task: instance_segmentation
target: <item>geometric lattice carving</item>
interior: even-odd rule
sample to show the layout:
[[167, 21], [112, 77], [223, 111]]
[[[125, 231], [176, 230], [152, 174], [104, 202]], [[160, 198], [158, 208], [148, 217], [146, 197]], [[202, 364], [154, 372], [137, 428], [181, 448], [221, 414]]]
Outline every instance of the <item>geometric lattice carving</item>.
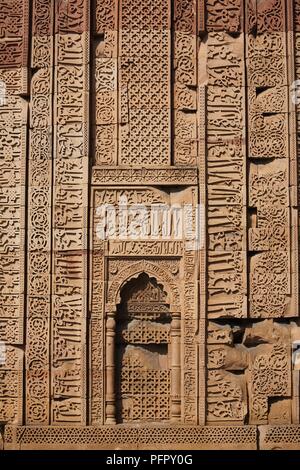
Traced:
[[120, 131], [120, 160], [122, 164], [168, 165], [170, 158], [170, 138], [169, 129], [170, 115], [169, 78], [170, 70], [169, 45], [170, 37], [168, 19], [169, 4], [167, 0], [163, 0], [163, 2], [147, 0], [142, 6], [139, 2], [126, 1], [122, 2], [120, 42], [121, 59], [119, 67], [120, 81], [120, 120], [122, 124]]
[[5, 440], [8, 447], [17, 445], [23, 448], [62, 447], [66, 446], [68, 448], [72, 445], [78, 448], [84, 446], [88, 448], [107, 448], [116, 445], [120, 448], [126, 448], [130, 445], [139, 444], [143, 449], [154, 445], [158, 447], [167, 445], [171, 446], [176, 440], [182, 448], [194, 446], [205, 449], [214, 449], [217, 444], [220, 448], [231, 449], [243, 448], [256, 449], [257, 430], [255, 426], [244, 427], [240, 426], [178, 426], [171, 427], [161, 426], [150, 427], [142, 426], [136, 427], [123, 426], [75, 427], [48, 427], [44, 429], [36, 426], [14, 428], [6, 427]]

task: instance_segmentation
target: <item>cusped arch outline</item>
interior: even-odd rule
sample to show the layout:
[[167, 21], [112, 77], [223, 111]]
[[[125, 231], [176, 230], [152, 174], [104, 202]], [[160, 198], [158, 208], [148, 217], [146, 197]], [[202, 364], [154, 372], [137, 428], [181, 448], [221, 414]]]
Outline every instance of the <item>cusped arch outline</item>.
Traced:
[[167, 295], [167, 301], [170, 306], [180, 305], [180, 295], [179, 290], [174, 281], [166, 270], [146, 260], [142, 260], [124, 269], [118, 273], [119, 279], [113, 281], [108, 290], [107, 303], [117, 305], [121, 302], [121, 291], [126, 284], [133, 279], [137, 279], [141, 273], [145, 273], [150, 277], [154, 277], [158, 284], [162, 285]]

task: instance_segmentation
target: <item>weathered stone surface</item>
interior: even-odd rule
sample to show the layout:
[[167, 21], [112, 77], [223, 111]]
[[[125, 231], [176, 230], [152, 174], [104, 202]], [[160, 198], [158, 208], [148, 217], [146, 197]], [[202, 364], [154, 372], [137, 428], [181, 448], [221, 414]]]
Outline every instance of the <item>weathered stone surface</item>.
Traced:
[[76, 448], [239, 449], [300, 448], [299, 430], [300, 418], [300, 358], [298, 202], [298, 181], [300, 141], [299, 89], [300, 71], [300, 1], [266, 0], [94, 0], [0, 0], [0, 423], [5, 427], [0, 446], [9, 449]]

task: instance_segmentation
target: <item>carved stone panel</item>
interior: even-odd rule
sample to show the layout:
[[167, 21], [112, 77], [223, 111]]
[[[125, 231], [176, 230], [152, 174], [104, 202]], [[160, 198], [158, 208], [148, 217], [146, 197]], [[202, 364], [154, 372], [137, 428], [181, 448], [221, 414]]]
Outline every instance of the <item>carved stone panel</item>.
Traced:
[[[22, 78], [27, 74], [22, 72], [27, 66], [28, 18], [28, 2], [10, 2], [4, 1], [1, 6], [0, 22], [1, 26], [0, 55], [1, 104], [0, 109], [0, 178], [1, 184], [0, 195], [0, 311], [0, 421], [5, 423], [22, 424], [24, 401], [23, 378], [24, 370], [23, 366], [24, 354], [24, 325], [25, 287], [26, 283], [25, 272], [25, 251], [26, 225], [25, 218], [27, 138], [28, 114], [28, 103], [21, 94], [26, 92], [26, 87]], [[11, 76], [12, 80], [7, 80], [7, 75]]]
[[88, 448], [93, 449], [242, 449], [299, 448], [300, 404], [299, 234], [300, 70], [300, 0], [0, 0], [0, 449]]
[[[197, 328], [197, 292], [195, 286], [197, 271], [195, 267], [195, 253], [188, 250], [189, 245], [185, 240], [174, 240], [175, 231], [168, 242], [167, 232], [158, 232], [158, 241], [151, 240], [151, 224], [148, 233], [149, 239], [140, 237], [135, 241], [123, 241], [103, 240], [105, 223], [102, 209], [106, 203], [115, 208], [118, 222], [121, 216], [120, 198], [126, 198], [127, 204], [134, 203], [138, 214], [138, 204], [144, 203], [148, 209], [156, 205], [171, 202], [176, 195], [148, 187], [141, 189], [130, 190], [126, 188], [96, 189], [94, 193], [94, 231], [92, 262], [95, 276], [99, 271], [100, 266], [106, 266], [102, 287], [99, 291], [99, 283], [94, 285], [92, 297], [92, 325], [99, 325], [98, 329], [92, 330], [92, 345], [97, 341], [95, 335], [101, 331], [104, 349], [92, 352], [92, 370], [99, 369], [99, 365], [105, 363], [105, 345], [109, 348], [108, 338], [110, 334], [105, 323], [105, 316], [109, 318], [113, 311], [116, 332], [115, 349], [122, 359], [117, 360], [118, 367], [125, 363], [120, 370], [113, 366], [117, 378], [113, 382], [116, 392], [115, 418], [109, 418], [121, 422], [140, 420], [158, 421], [162, 419], [171, 420], [178, 415], [177, 421], [195, 422], [197, 414], [195, 399], [195, 391], [197, 387], [196, 363], [194, 359], [196, 347], [193, 337]], [[123, 301], [122, 293], [132, 276], [140, 280], [139, 276], [149, 276], [151, 283], [156, 282], [161, 283], [169, 294], [164, 304], [156, 303], [151, 306], [146, 300], [140, 300], [136, 305]], [[145, 405], [141, 394], [140, 405], [133, 406], [132, 390], [127, 383], [132, 375], [131, 370], [140, 370], [140, 381], [149, 374], [149, 401], [151, 397], [150, 387], [159, 388], [157, 384], [162, 380], [166, 389], [161, 399], [161, 413], [158, 398], [155, 398], [147, 413], [143, 410]], [[92, 403], [95, 403], [95, 412], [92, 406], [92, 421], [100, 423], [108, 419], [108, 406], [104, 412], [105, 393], [100, 394], [104, 377], [97, 374], [98, 383], [93, 376]], [[172, 401], [166, 403], [169, 386], [173, 390], [176, 385], [175, 378], [179, 366], [183, 363], [184, 386], [177, 396], [171, 392]], [[185, 337], [181, 351], [181, 359], [178, 364], [171, 339], [176, 334]], [[194, 192], [183, 190], [181, 200], [194, 204]], [[181, 317], [179, 330], [173, 331], [176, 314]], [[184, 291], [180, 294], [179, 283], [185, 271]], [[127, 220], [126, 231], [130, 228], [135, 216], [132, 211], [133, 220]], [[120, 228], [116, 223], [117, 235], [122, 239]], [[133, 368], [132, 362], [137, 361], [138, 369]], [[148, 343], [147, 352], [143, 352], [144, 344]], [[176, 401], [181, 402], [181, 408], [177, 408]], [[154, 372], [158, 381], [155, 386]], [[99, 308], [99, 300], [102, 305], [102, 312]], [[161, 366], [154, 366], [158, 361]], [[153, 385], [150, 379], [153, 375]], [[100, 396], [103, 401], [101, 407]]]
[[90, 2], [86, 0], [66, 2], [55, 2], [56, 7], [54, 73], [54, 149], [52, 243], [53, 260], [52, 265], [52, 284], [51, 387], [52, 404], [51, 409], [51, 422], [55, 424], [86, 424], [86, 330], [87, 306], [87, 269], [86, 252], [87, 248], [88, 192], [88, 129], [89, 115], [88, 111], [89, 69], [89, 37], [87, 32], [90, 12]]

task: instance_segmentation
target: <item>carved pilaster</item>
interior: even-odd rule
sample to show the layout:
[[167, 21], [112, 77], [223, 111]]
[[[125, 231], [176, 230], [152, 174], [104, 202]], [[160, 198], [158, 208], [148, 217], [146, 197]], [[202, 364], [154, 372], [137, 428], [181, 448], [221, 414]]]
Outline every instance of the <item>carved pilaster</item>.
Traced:
[[106, 424], [116, 424], [116, 415], [115, 392], [115, 333], [116, 323], [115, 318], [116, 312], [107, 312], [106, 317], [106, 364], [105, 368], [106, 372], [106, 396], [105, 400], [106, 406]]
[[180, 312], [172, 312], [171, 333], [171, 356], [172, 360], [171, 367], [171, 421], [180, 422], [181, 418], [181, 398], [182, 394], [181, 379], [181, 323], [180, 319], [181, 315]]

